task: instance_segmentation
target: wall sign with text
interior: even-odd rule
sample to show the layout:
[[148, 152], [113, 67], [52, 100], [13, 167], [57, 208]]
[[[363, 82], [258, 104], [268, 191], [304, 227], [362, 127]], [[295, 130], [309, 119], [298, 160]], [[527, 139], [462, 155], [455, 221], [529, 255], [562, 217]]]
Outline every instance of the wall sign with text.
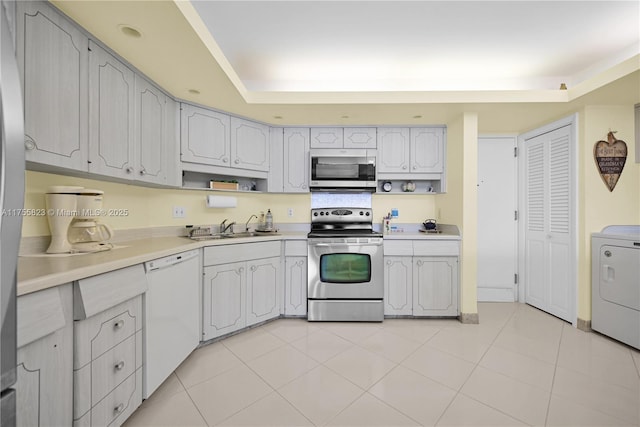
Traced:
[[619, 179], [627, 159], [627, 144], [622, 140], [617, 140], [614, 135], [615, 131], [610, 131], [607, 136], [607, 141], [599, 140], [594, 146], [594, 158], [601, 177], [611, 193], [613, 191]]

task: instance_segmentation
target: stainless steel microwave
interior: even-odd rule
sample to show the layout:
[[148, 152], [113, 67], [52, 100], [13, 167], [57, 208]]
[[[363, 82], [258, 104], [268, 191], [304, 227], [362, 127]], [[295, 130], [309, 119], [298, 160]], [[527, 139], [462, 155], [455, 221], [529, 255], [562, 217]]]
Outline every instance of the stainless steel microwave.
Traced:
[[310, 149], [310, 187], [312, 191], [343, 190], [355, 190], [375, 192], [377, 187], [376, 178], [376, 150], [372, 149]]

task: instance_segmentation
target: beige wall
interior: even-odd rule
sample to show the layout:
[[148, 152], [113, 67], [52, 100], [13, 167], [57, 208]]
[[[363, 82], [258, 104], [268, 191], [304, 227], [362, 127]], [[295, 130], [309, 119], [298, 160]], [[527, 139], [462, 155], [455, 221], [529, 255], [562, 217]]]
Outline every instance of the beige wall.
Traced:
[[[219, 224], [225, 217], [240, 224], [246, 222], [251, 215], [271, 209], [276, 223], [309, 223], [310, 194], [277, 194], [232, 192], [216, 193], [236, 197], [238, 204], [236, 208], [214, 209], [205, 207], [205, 196], [214, 192], [199, 190], [165, 189], [149, 188], [89, 179], [84, 179], [45, 173], [27, 171], [25, 208], [45, 208], [44, 195], [50, 185], [76, 185], [105, 191], [104, 202], [104, 209], [128, 209], [128, 216], [106, 216], [102, 220], [117, 230], [156, 226], [171, 226]], [[436, 216], [435, 195], [374, 195], [372, 202], [375, 221], [382, 221], [382, 217], [394, 207], [400, 211], [399, 223], [420, 223]], [[22, 233], [23, 237], [50, 235], [45, 216], [29, 216], [24, 218]], [[176, 219], [172, 217], [172, 206], [181, 206], [186, 208], [186, 219]], [[288, 208], [293, 208], [293, 217], [288, 216]]]
[[[578, 190], [579, 221], [578, 236], [579, 255], [578, 264], [578, 319], [591, 320], [591, 233], [600, 232], [604, 226], [615, 224], [640, 224], [640, 164], [635, 163], [634, 132], [640, 131], [640, 129], [634, 129], [634, 109], [632, 104], [621, 106], [589, 106], [580, 111], [578, 161], [579, 165]], [[611, 192], [601, 179], [593, 157], [593, 147], [598, 140], [607, 140], [607, 134], [610, 130], [617, 131], [616, 138], [626, 141], [628, 152], [627, 161], [615, 189]]]
[[437, 195], [437, 208], [441, 222], [455, 224], [460, 227], [463, 237], [462, 241], [461, 272], [461, 312], [465, 314], [472, 314], [477, 313], [477, 158], [478, 116], [474, 113], [465, 113], [448, 125], [447, 146], [447, 194]]

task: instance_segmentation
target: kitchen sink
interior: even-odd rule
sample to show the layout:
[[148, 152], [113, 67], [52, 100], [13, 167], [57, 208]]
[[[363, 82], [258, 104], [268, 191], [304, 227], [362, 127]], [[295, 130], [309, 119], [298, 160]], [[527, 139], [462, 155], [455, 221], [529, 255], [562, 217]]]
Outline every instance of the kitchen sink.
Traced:
[[207, 240], [231, 239], [236, 238], [241, 238], [263, 236], [274, 235], [278, 235], [278, 233], [270, 232], [272, 233], [261, 233], [253, 231], [244, 231], [246, 232], [226, 233], [208, 234], [189, 236], [190, 239], [198, 241]]

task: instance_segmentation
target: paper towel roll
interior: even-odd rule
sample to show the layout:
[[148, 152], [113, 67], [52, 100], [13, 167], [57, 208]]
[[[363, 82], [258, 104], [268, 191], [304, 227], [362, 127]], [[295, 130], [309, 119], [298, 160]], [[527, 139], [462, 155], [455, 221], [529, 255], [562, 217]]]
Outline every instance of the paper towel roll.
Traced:
[[226, 196], [207, 195], [207, 199], [206, 201], [207, 207], [214, 208], [233, 208], [237, 207], [237, 201], [236, 197]]

